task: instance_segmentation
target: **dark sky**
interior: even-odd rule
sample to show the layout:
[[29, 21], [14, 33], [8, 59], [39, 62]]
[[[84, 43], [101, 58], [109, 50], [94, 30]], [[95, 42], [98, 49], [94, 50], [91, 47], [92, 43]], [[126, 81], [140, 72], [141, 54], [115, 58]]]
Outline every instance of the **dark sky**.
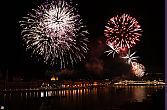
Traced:
[[[147, 70], [151, 72], [164, 72], [164, 0], [78, 0], [78, 4], [79, 12], [88, 27], [88, 30], [90, 34], [90, 45], [89, 43], [90, 49], [88, 56], [87, 54], [87, 59], [91, 59], [88, 57], [91, 57], [90, 53], [94, 53], [102, 59], [105, 65], [112, 65], [113, 58], [103, 55], [104, 50], [108, 49], [105, 43], [105, 38], [103, 34], [105, 25], [108, 19], [118, 14], [128, 13], [129, 14], [137, 19], [141, 25], [143, 30], [143, 35], [140, 42], [136, 45], [134, 49], [140, 57], [140, 62], [145, 65]], [[45, 69], [49, 67], [45, 65], [30, 58], [28, 52], [27, 54], [22, 44], [18, 22], [22, 16], [25, 16], [27, 12], [33, 8], [38, 4], [37, 0], [16, 0], [10, 5], [6, 5], [9, 3], [2, 3], [7, 7], [1, 9], [3, 17], [3, 29], [2, 33], [0, 37], [0, 47], [1, 51], [0, 58], [1, 62], [0, 63], [0, 68], [4, 68], [14, 73], [20, 72], [27, 73], [25, 72], [34, 73], [39, 73], [45, 70]], [[93, 51], [98, 47], [96, 46], [102, 45], [98, 43], [100, 42], [103, 44], [102, 51]]]

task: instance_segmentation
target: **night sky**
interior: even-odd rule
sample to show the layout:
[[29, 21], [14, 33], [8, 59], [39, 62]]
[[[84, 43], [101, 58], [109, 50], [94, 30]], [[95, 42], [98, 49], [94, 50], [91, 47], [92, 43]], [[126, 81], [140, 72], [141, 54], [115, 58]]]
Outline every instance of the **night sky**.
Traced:
[[[74, 67], [74, 69], [78, 68], [82, 68], [81, 71], [85, 71], [85, 65], [93, 60], [94, 62], [99, 63], [103, 66], [102, 69], [102, 73], [109, 72], [117, 73], [117, 70], [123, 68], [123, 67], [119, 65], [123, 65], [118, 58], [114, 59], [110, 56], [105, 55], [104, 52], [110, 48], [105, 45], [104, 27], [106, 23], [111, 17], [125, 13], [129, 14], [137, 19], [141, 26], [143, 30], [143, 35], [140, 42], [132, 49], [138, 52], [136, 55], [140, 56], [139, 62], [145, 65], [147, 72], [164, 72], [164, 41], [165, 43], [164, 36], [164, 0], [113, 0], [74, 0], [74, 2], [78, 3], [79, 12], [84, 21], [88, 28], [90, 34], [89, 41], [89, 45], [90, 49], [88, 53], [85, 61], [78, 64]], [[46, 69], [50, 68], [49, 66], [37, 61], [36, 59], [30, 57], [30, 54], [26, 52], [22, 44], [19, 25], [18, 23], [21, 17], [25, 16], [28, 11], [37, 6], [40, 2], [36, 0], [15, 0], [14, 3], [10, 3], [12, 5], [7, 5], [8, 3], [4, 3], [7, 8], [1, 9], [3, 16], [3, 29], [2, 33], [0, 37], [0, 48], [1, 52], [0, 57], [0, 70], [8, 70], [10, 74], [22, 74], [29, 75], [33, 77], [43, 74]]]

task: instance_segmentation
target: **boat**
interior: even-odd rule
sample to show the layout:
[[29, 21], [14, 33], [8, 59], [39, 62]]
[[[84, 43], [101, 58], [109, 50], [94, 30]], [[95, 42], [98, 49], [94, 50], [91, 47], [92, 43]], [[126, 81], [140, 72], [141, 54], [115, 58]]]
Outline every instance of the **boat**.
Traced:
[[113, 84], [116, 85], [155, 85], [153, 86], [160, 85], [165, 85], [165, 83], [164, 82], [160, 80], [160, 81], [155, 80], [153, 81], [148, 81], [150, 80], [146, 81], [139, 81], [127, 80], [123, 80], [125, 81], [120, 81]]

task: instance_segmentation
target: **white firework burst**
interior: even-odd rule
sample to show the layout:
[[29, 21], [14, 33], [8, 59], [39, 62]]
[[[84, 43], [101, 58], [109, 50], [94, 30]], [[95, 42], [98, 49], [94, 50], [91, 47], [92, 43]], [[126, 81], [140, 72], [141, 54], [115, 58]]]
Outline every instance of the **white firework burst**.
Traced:
[[127, 59], [127, 63], [130, 64], [132, 64], [133, 61], [137, 61], [137, 58], [141, 58], [138, 56], [134, 56], [136, 52], [133, 52], [131, 55], [130, 51], [131, 50], [129, 50], [126, 56], [120, 58]]
[[115, 55], [117, 52], [118, 54], [118, 49], [116, 47], [115, 49], [111, 42], [106, 42], [106, 43], [111, 49], [104, 52], [104, 53], [108, 53], [107, 56], [111, 54], [113, 55], [113, 59]]
[[77, 12], [76, 8], [66, 2], [61, 0], [56, 0], [58, 1], [53, 1], [49, 3], [48, 2], [39, 6], [37, 9], [33, 9], [31, 13], [30, 13], [20, 21], [20, 25], [22, 29], [22, 30], [21, 34], [25, 43], [26, 47], [26, 49], [32, 51], [33, 54], [37, 55], [42, 56], [42, 58], [45, 63], [55, 64], [60, 64], [60, 67], [63, 68], [70, 64], [73, 65], [75, 61], [76, 63], [84, 58], [84, 54], [87, 53], [88, 48], [87, 47], [88, 38], [87, 37], [88, 33], [85, 25], [84, 25], [80, 16]]

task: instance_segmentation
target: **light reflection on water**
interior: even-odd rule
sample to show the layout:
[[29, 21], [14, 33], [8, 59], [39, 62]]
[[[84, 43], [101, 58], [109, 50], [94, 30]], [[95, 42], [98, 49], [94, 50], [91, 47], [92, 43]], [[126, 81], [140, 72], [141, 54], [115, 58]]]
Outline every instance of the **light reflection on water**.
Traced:
[[123, 104], [127, 102], [144, 102], [142, 101], [149, 99], [147, 98], [158, 91], [162, 90], [165, 87], [161, 86], [116, 86], [114, 87], [99, 87], [95, 88], [75, 89], [64, 90], [48, 91], [44, 91], [18, 92], [9, 92], [5, 94], [0, 94], [0, 103], [3, 103], [8, 106], [17, 106], [21, 103], [26, 106], [32, 107], [30, 106], [36, 107], [35, 109], [31, 108], [33, 110], [38, 110], [40, 107], [40, 110], [45, 110], [42, 108], [46, 108], [48, 105], [55, 109], [57, 108], [63, 110], [70, 108], [75, 110], [80, 109], [85, 106], [85, 109], [93, 109], [100, 110], [104, 107], [109, 107], [109, 109], [111, 105], [119, 105]]
[[[98, 88], [90, 88], [92, 89], [88, 88], [90, 89], [86, 88], [88, 89], [77, 89], [63, 90], [49, 91], [40, 91], [40, 96], [39, 95], [38, 96], [39, 92], [32, 92], [28, 93], [30, 92], [24, 92], [26, 93], [22, 92], [20, 93], [21, 95], [19, 96], [24, 96], [21, 94], [25, 94], [26, 97], [44, 97], [57, 96], [82, 96], [90, 94], [97, 95]], [[102, 88], [105, 90], [108, 90], [104, 88]], [[11, 92], [9, 95], [11, 96]]]
[[133, 99], [137, 101], [138, 102], [142, 102], [145, 98], [146, 100], [146, 88], [144, 87], [139, 87], [141, 88], [137, 88], [133, 89], [132, 93], [133, 95]]

